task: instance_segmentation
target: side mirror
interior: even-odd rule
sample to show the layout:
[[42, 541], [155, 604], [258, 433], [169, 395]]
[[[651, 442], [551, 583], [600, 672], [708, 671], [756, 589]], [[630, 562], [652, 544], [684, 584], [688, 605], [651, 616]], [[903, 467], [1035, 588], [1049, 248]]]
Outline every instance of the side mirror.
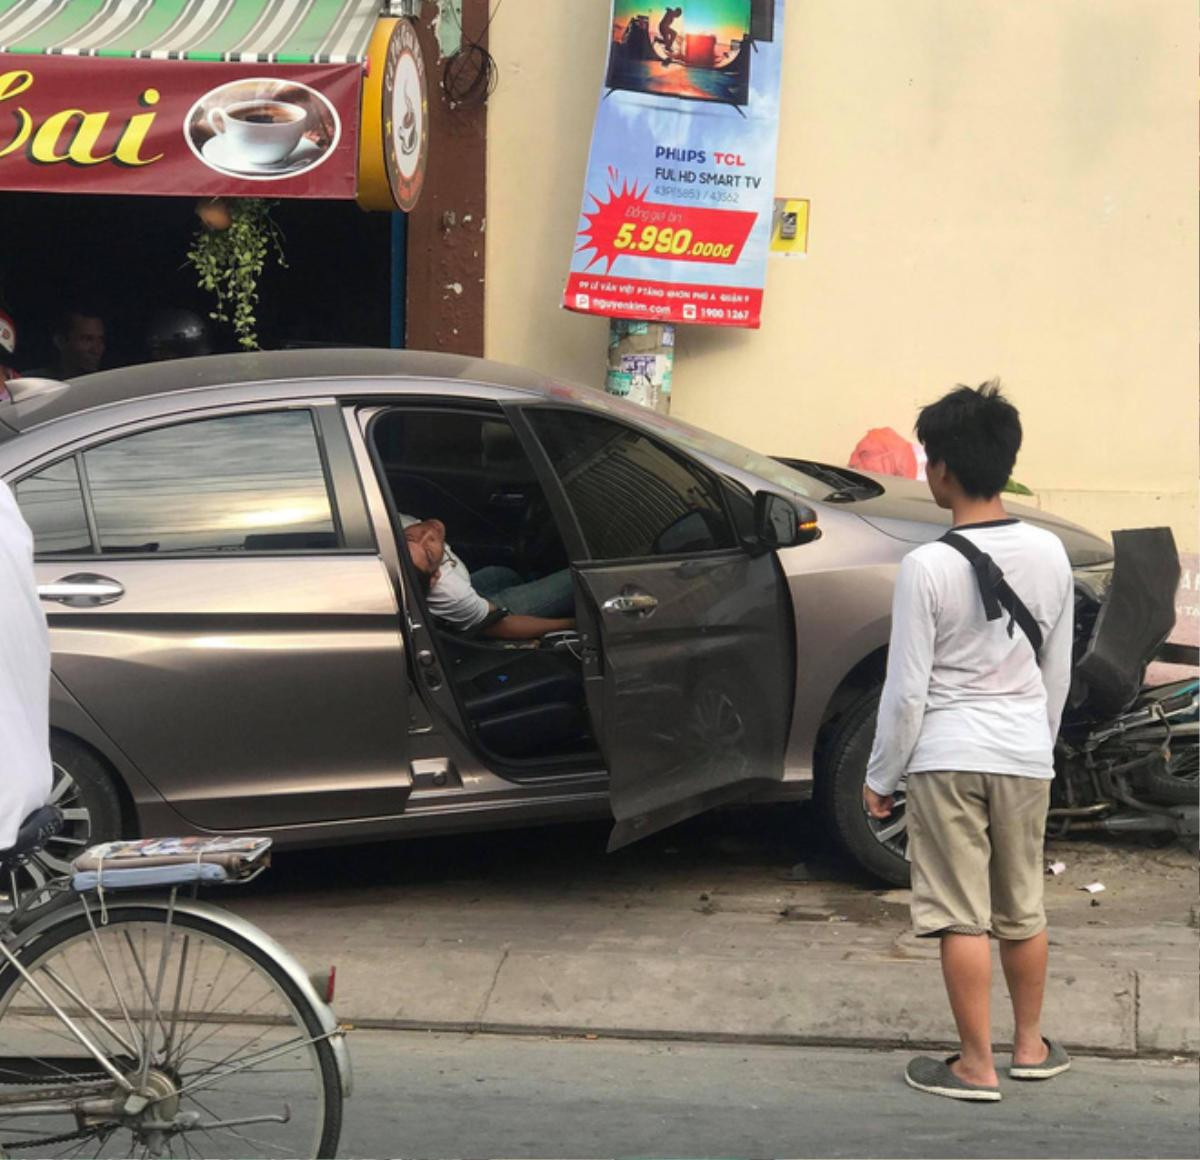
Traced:
[[755, 534], [758, 545], [769, 550], [801, 545], [818, 539], [821, 533], [818, 527], [816, 514], [811, 508], [786, 497], [770, 492], [760, 491], [755, 494]]

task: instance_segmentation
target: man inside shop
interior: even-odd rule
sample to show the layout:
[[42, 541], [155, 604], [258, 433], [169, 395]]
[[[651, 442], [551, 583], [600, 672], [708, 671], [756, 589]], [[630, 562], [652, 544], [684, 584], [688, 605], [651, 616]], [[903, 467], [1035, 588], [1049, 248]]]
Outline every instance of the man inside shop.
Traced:
[[57, 353], [54, 361], [47, 366], [26, 372], [29, 377], [48, 378], [63, 381], [99, 371], [106, 349], [106, 332], [105, 323], [98, 313], [81, 307], [73, 307], [63, 312], [56, 321], [52, 333], [52, 340]]

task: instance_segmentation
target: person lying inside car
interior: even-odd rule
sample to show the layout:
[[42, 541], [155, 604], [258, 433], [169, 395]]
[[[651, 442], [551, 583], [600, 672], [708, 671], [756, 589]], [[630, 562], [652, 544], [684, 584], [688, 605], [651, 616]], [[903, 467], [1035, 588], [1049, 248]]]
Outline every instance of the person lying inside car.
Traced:
[[574, 601], [569, 571], [564, 570], [526, 582], [515, 570], [502, 566], [488, 566], [470, 572], [445, 541], [445, 525], [438, 519], [419, 520], [412, 516], [400, 515], [410, 556], [423, 581], [428, 612], [455, 631], [504, 640], [534, 640], [552, 632], [572, 629]]

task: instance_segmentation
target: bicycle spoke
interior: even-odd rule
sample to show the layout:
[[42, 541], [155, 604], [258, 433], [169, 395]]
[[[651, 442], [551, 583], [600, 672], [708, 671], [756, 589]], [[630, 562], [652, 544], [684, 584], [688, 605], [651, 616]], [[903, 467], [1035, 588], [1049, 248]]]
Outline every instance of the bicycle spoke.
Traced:
[[[250, 966], [242, 976], [237, 980], [214, 1006], [214, 1011], [210, 1012], [207, 1007], [201, 1014], [216, 1013], [227, 999], [241, 987], [254, 971], [254, 967]], [[180, 1048], [176, 1055], [176, 1060], [180, 1060], [196, 1035], [200, 1032], [201, 1027], [205, 1026], [205, 1021], [195, 1021], [196, 1025], [195, 1030], [180, 1044]]]
[[[315, 1041], [311, 1038], [297, 1037], [276, 1048], [272, 1048], [258, 1054], [257, 1059], [263, 1061], [276, 1058], [297, 1047], [306, 1046]], [[239, 1074], [256, 1066], [255, 1056], [228, 1068], [216, 1078], [224, 1079], [235, 1074]], [[184, 1084], [180, 1089], [179, 1095], [189, 1094], [193, 1090], [205, 1090], [213, 1085], [211, 1081], [206, 1081], [202, 1078], [190, 1084]]]
[[180, 1013], [179, 1003], [183, 987], [183, 981], [190, 949], [191, 936], [185, 932], [180, 953], [180, 960], [175, 989], [175, 995], [170, 1026], [163, 1047], [163, 1059], [170, 1059], [174, 1044], [174, 1040]]
[[[187, 1073], [188, 1078], [208, 1074], [227, 1063], [234, 1057], [258, 1043], [275, 1028], [268, 1026], [220, 1059], [203, 1071]], [[183, 1078], [183, 1072], [180, 1077]]]
[[[223, 1030], [226, 1024], [219, 1023], [210, 1032], [201, 1039], [194, 1041], [190, 1041], [187, 1045], [190, 1054], [208, 1042]], [[175, 1061], [178, 1066], [182, 1064], [183, 1056], [183, 1044], [181, 1050], [177, 1055]], [[269, 990], [256, 999], [254, 1003], [260, 1003], [263, 998], [269, 997], [271, 992]], [[236, 1014], [243, 1014], [249, 1009], [249, 1004], [243, 1011]], [[199, 1034], [199, 1024], [196, 1031], [193, 1035]]]
[[72, 989], [47, 967], [42, 968], [41, 973], [51, 980], [70, 999], [81, 1007], [90, 1010], [92, 1020], [106, 1031], [119, 1047], [131, 1056], [137, 1056], [137, 1047], [122, 1038], [103, 1015], [91, 1008], [81, 996], [82, 986], [75, 975], [73, 966], [68, 965], [77, 987]]
[[194, 1030], [182, 1040], [175, 1058], [180, 1058], [190, 1041], [194, 1036], [207, 1021], [200, 1017], [208, 1014], [209, 1005], [216, 990], [217, 983], [222, 975], [230, 957], [228, 950], [226, 950], [216, 974], [210, 983], [208, 983], [209, 995], [205, 1001], [204, 1007], [190, 1021], [194, 1026]]
[[117, 1001], [131, 1039], [139, 1043], [132, 1019], [124, 1000], [124, 993], [118, 988], [104, 947], [92, 921], [90, 912], [85, 899], [84, 906], [92, 936], [89, 942], [100, 963], [108, 982]]
[[96, 1153], [94, 1155], [93, 1160], [99, 1160], [100, 1155], [111, 1138], [115, 1131], [109, 1131], [105, 1133], [98, 1133], [100, 1140]]
[[[147, 1064], [153, 1053], [154, 1027], [156, 1023], [165, 1036], [165, 1029], [162, 1024], [161, 1015], [157, 1007], [157, 997], [151, 989], [150, 980], [141, 959], [137, 955], [128, 932], [125, 932], [125, 939], [133, 955], [142, 989], [148, 1003], [144, 1021], [144, 1029], [142, 1035], [142, 1058]], [[148, 963], [148, 955], [145, 955], [146, 932], [143, 930], [143, 953]]]

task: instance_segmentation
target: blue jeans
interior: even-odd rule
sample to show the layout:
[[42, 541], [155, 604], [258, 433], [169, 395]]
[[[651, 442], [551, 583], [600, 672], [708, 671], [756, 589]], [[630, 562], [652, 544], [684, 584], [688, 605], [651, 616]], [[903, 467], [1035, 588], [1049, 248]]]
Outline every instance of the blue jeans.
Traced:
[[570, 617], [574, 615], [574, 594], [569, 570], [562, 570], [532, 581], [523, 581], [519, 573], [509, 567], [492, 565], [481, 568], [470, 574], [471, 584], [479, 594], [499, 606], [506, 607], [512, 614], [552, 618]]

